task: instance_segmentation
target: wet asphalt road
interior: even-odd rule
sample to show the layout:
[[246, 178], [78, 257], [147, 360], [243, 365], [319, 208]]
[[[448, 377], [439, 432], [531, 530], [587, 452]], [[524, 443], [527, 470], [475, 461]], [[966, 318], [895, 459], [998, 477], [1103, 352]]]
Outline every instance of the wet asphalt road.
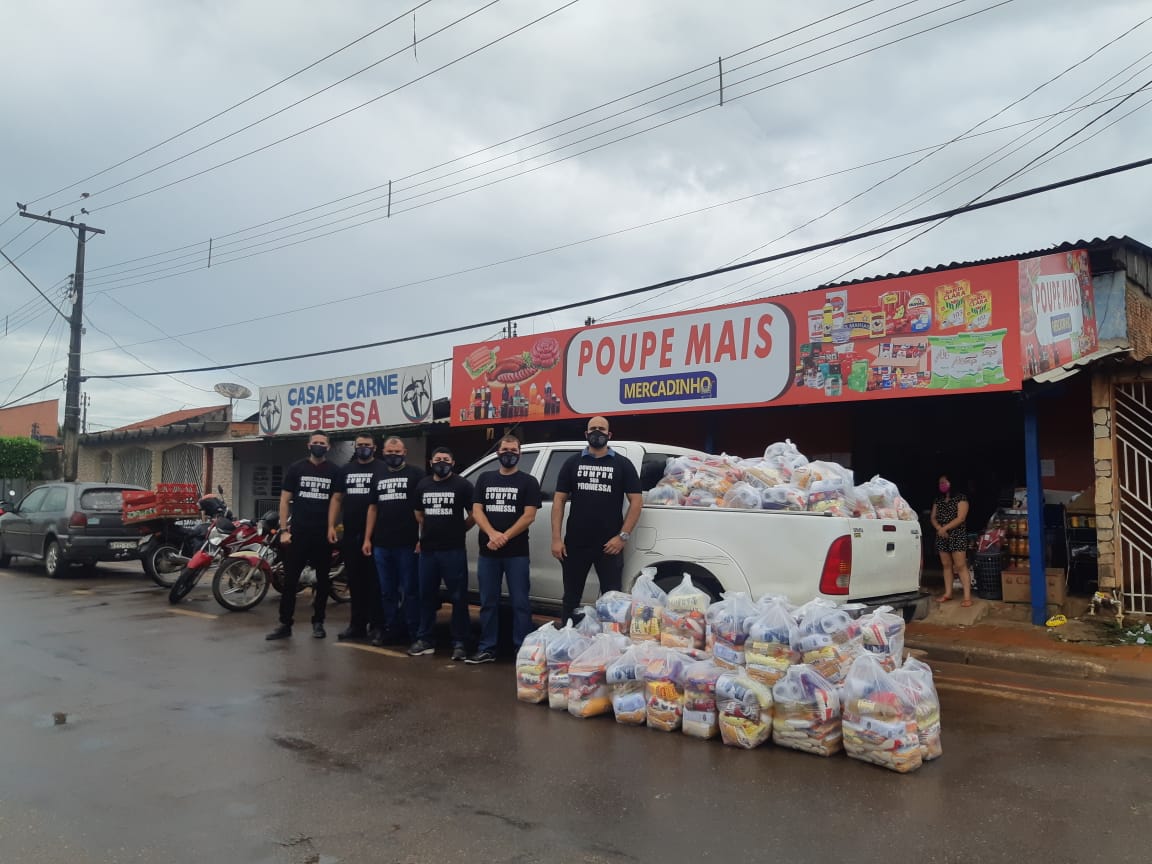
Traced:
[[[0, 571], [0, 863], [219, 862], [242, 864], [348, 864], [352, 862], [655, 862], [785, 860], [794, 864], [828, 861], [1015, 862], [1147, 862], [1152, 815], [1152, 693], [1061, 682], [1062, 695], [1043, 694], [1040, 679], [979, 673], [969, 668], [940, 668], [945, 756], [904, 777], [842, 757], [827, 759], [767, 747], [749, 753], [668, 733], [617, 726], [609, 717], [583, 720], [515, 701], [511, 663], [474, 667], [337, 645], [333, 634], [347, 621], [345, 608], [331, 614], [328, 641], [313, 640], [304, 627], [287, 643], [265, 643], [262, 636], [275, 622], [272, 602], [249, 614], [228, 614], [200, 587], [180, 615], [171, 613], [164, 595], [130, 566], [103, 568], [96, 576], [51, 582], [30, 565]], [[65, 725], [54, 725], [53, 712], [67, 712]]]

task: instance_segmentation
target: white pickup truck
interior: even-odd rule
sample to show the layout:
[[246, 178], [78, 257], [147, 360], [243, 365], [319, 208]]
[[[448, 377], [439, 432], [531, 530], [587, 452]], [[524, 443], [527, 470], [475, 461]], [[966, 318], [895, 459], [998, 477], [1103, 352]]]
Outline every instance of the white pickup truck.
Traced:
[[[718, 600], [723, 591], [743, 591], [754, 599], [764, 594], [783, 594], [796, 604], [821, 596], [839, 602], [858, 602], [873, 606], [886, 604], [901, 609], [909, 621], [926, 599], [920, 592], [921, 528], [917, 522], [854, 519], [816, 514], [778, 511], [646, 506], [624, 551], [624, 588], [627, 592], [643, 567], [657, 567], [659, 584], [667, 590], [680, 582], [686, 571], [696, 584]], [[551, 556], [551, 509], [557, 478], [563, 464], [586, 446], [583, 441], [523, 445], [519, 467], [539, 480], [544, 504], [529, 531], [531, 564], [531, 599], [537, 612], [558, 614], [563, 593], [560, 563]], [[668, 457], [703, 453], [676, 446], [613, 440], [610, 446], [635, 464], [645, 492], [661, 480]], [[461, 473], [474, 483], [482, 473], [499, 468], [492, 454]], [[595, 572], [591, 572], [583, 599], [591, 604], [599, 594]], [[478, 555], [477, 532], [470, 532], [470, 561]], [[470, 588], [474, 596], [478, 593], [473, 565]]]

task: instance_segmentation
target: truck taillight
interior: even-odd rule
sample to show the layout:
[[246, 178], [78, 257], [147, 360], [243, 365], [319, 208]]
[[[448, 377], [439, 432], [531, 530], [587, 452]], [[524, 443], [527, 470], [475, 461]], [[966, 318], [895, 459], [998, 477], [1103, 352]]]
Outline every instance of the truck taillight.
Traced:
[[852, 559], [851, 538], [848, 534], [835, 539], [830, 546], [825, 559], [820, 581], [820, 593], [827, 595], [848, 595], [850, 586]]
[[71, 515], [69, 521], [69, 527], [74, 528], [86, 528], [88, 523], [88, 518], [82, 511], [74, 511]]

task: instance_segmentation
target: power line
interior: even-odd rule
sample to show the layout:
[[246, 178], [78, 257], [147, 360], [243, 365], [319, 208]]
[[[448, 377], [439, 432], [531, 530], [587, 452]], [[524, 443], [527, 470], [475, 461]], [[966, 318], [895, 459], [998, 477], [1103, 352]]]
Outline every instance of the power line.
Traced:
[[46, 330], [28, 364], [8, 393], [5, 399], [7, 403], [31, 370], [48, 337], [56, 323], [56, 319], [52, 319], [47, 330]]
[[682, 283], [698, 280], [804, 254], [816, 250], [843, 245], [863, 239], [953, 217], [964, 213], [977, 211], [1152, 165], [1152, 158], [1139, 160], [1018, 192], [874, 229], [743, 262], [668, 280], [595, 298], [579, 300], [513, 316], [503, 315], [498, 318], [433, 331], [351, 346], [260, 360], [157, 372], [101, 374], [89, 375], [87, 379], [106, 380], [192, 373], [253, 366], [344, 353], [405, 343], [499, 325], [511, 319], [517, 320], [555, 313], [624, 297], [647, 293]]
[[0, 249], [0, 256], [4, 257], [8, 262], [37, 292], [49, 305], [56, 313], [66, 320], [67, 318], [44, 293], [36, 284], [15, 262], [15, 261]]
[[142, 365], [156, 373], [165, 375], [178, 384], [207, 393], [215, 392], [210, 389], [204, 388], [179, 379], [172, 374], [162, 372], [120, 344], [116, 338], [95, 324], [87, 312], [84, 317], [88, 324], [111, 341], [118, 349]]
[[39, 196], [28, 203], [33, 204], [62, 193], [122, 166], [192, 132], [265, 94], [370, 37], [432, 2], [432, 0], [424, 0], [415, 6], [320, 58], [203, 120], [169, 137], [114, 164], [49, 193]]
[[14, 399], [12, 399], [0, 405], [0, 409], [6, 408], [21, 402], [30, 397], [38, 394], [63, 381], [63, 378], [59, 378], [46, 385]]

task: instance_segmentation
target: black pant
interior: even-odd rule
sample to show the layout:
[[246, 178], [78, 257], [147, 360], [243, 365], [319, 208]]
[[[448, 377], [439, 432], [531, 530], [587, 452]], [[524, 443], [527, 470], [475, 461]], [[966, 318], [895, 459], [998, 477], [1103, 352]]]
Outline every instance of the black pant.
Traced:
[[382, 628], [382, 612], [380, 588], [374, 557], [370, 554], [366, 556], [362, 554], [363, 537], [345, 533], [341, 545], [341, 549], [350, 596], [350, 626], [357, 631]]
[[323, 623], [325, 616], [330, 583], [329, 578], [332, 554], [332, 548], [327, 539], [326, 533], [298, 533], [292, 532], [290, 544], [281, 548], [285, 563], [285, 582], [279, 610], [280, 623], [292, 625], [296, 604], [296, 596], [301, 574], [305, 566], [312, 565], [316, 574], [316, 581], [312, 623]]
[[594, 565], [598, 577], [601, 594], [613, 590], [622, 590], [623, 554], [611, 555], [605, 553], [601, 547], [574, 547], [566, 544], [566, 556], [562, 563], [563, 581], [563, 622], [573, 617], [575, 610], [579, 607], [585, 587], [589, 571]]

